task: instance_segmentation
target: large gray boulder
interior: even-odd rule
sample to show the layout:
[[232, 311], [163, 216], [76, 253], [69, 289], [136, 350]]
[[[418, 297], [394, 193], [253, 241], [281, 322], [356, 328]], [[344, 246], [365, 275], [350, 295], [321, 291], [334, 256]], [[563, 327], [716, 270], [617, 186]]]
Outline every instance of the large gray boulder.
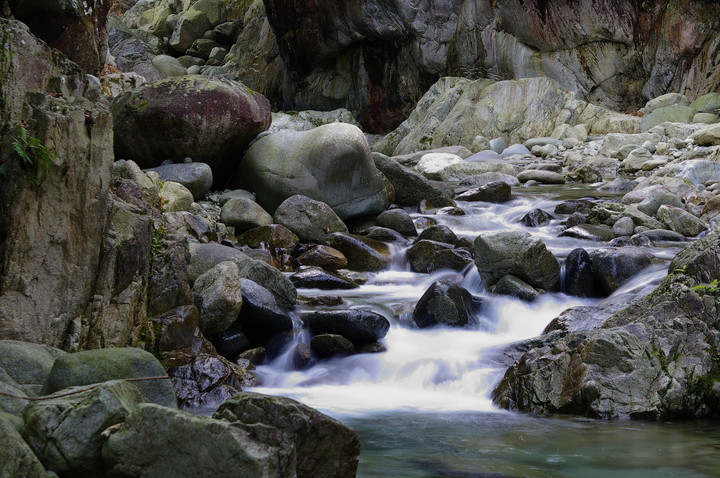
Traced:
[[261, 207], [253, 200], [238, 197], [230, 199], [222, 206], [220, 219], [224, 224], [234, 227], [237, 233], [244, 232], [257, 227], [266, 226], [272, 224], [273, 220], [272, 216]]
[[[108, 477], [169, 478], [184, 476], [202, 477], [229, 476], [249, 476], [261, 478], [289, 477], [296, 476], [297, 453], [291, 442], [274, 428], [263, 424], [247, 425], [209, 418], [163, 407], [153, 404], [140, 404], [126, 419], [122, 429], [110, 437], [102, 449], [102, 459]], [[199, 443], [206, 452], [198, 453]]]
[[0, 476], [16, 478], [50, 478], [58, 476], [51, 472], [46, 472], [45, 468], [33, 451], [23, 439], [16, 427], [11, 416], [0, 413], [0, 441], [3, 445], [0, 449]]
[[379, 153], [373, 151], [372, 156], [375, 165], [385, 176], [395, 189], [395, 202], [404, 206], [416, 206], [423, 200], [429, 201], [434, 207], [446, 207], [455, 205], [454, 201], [438, 187], [433, 184], [428, 179], [412, 170], [403, 166], [393, 159]]
[[119, 159], [132, 159], [143, 168], [159, 166], [165, 159], [180, 163], [188, 156], [194, 161], [208, 164], [212, 168], [215, 185], [222, 188], [230, 176], [236, 169], [243, 151], [255, 136], [269, 127], [271, 119], [270, 104], [266, 98], [235, 81], [198, 75], [164, 78], [118, 96], [112, 104], [115, 135], [115, 156]]
[[385, 180], [372, 161], [367, 141], [361, 130], [355, 126], [344, 123], [332, 123], [307, 131], [282, 130], [258, 139], [248, 150], [237, 173], [238, 186], [253, 191], [256, 195], [257, 201], [266, 211], [273, 211], [286, 199], [297, 193], [328, 204], [341, 219], [380, 213], [387, 208], [391, 199]]
[[225, 331], [237, 318], [242, 306], [242, 293], [240, 283], [240, 271], [236, 263], [229, 261], [220, 263], [197, 278], [193, 286], [193, 291], [200, 314], [199, 326], [204, 335]]
[[186, 163], [166, 164], [152, 168], [147, 170], [156, 172], [162, 181], [170, 181], [179, 183], [186, 187], [192, 193], [193, 199], [198, 200], [204, 198], [211, 188], [213, 181], [213, 176], [211, 168], [205, 163], [194, 162], [192, 163]]
[[[104, 382], [110, 380], [119, 380], [129, 378], [158, 377], [167, 377], [165, 370], [158, 360], [150, 353], [141, 349], [128, 347], [90, 350], [61, 356], [54, 363], [43, 389], [43, 394], [50, 394], [68, 387], [86, 385]], [[136, 383], [145, 401], [156, 403], [169, 407], [177, 407], [176, 398], [170, 380], [160, 378], [155, 380], [140, 381]]]
[[213, 417], [236, 425], [249, 427], [263, 425], [270, 427], [284, 435], [297, 455], [297, 478], [351, 478], [355, 476], [360, 448], [360, 441], [358, 433], [336, 420], [294, 400], [283, 397], [276, 397], [247, 392], [242, 392], [221, 405]]
[[298, 194], [285, 199], [276, 209], [273, 216], [274, 222], [284, 226], [297, 235], [302, 241], [311, 242], [318, 242], [325, 234], [333, 232], [348, 232], [347, 227], [330, 206], [323, 202], [314, 200], [306, 196]]
[[596, 287], [601, 294], [609, 295], [616, 290], [629, 279], [637, 274], [650, 265], [660, 263], [651, 253], [643, 249], [630, 247], [619, 247], [617, 248], [605, 248], [595, 250], [591, 255], [594, 283]]
[[522, 280], [533, 287], [548, 290], [555, 290], [559, 284], [560, 274], [560, 266], [557, 260], [541, 240], [534, 237], [529, 233], [518, 231], [499, 231], [480, 234], [475, 240], [475, 261], [478, 271], [488, 287], [493, 285], [505, 275], [512, 275]]
[[190, 250], [189, 279], [192, 284], [198, 277], [222, 262], [229, 261], [235, 262], [239, 267], [241, 278], [248, 279], [265, 287], [272, 292], [274, 296], [284, 307], [291, 308], [297, 299], [297, 292], [289, 279], [282, 274], [279, 270], [268, 264], [251, 258], [237, 249], [217, 243], [190, 243]]
[[719, 302], [717, 289], [709, 282], [720, 275], [720, 249], [718, 232], [697, 241], [677, 256], [670, 266], [670, 274], [653, 293], [616, 311], [611, 306], [592, 311], [592, 319], [575, 322], [571, 327], [552, 331], [536, 340], [507, 371], [493, 393], [494, 402], [501, 407], [535, 413], [567, 413], [607, 419], [622, 418], [663, 419], [714, 416], [720, 411], [717, 375], [720, 369], [716, 357], [707, 352], [720, 347], [720, 332], [712, 324], [717, 323]]
[[23, 412], [24, 427], [22, 432], [23, 437], [48, 470], [54, 471], [61, 476], [103, 476], [103, 467], [101, 457], [101, 451], [104, 441], [101, 435], [107, 428], [123, 422], [138, 403], [143, 401], [139, 389], [133, 384], [122, 380], [100, 383], [90, 390], [82, 391], [85, 387], [68, 388], [56, 395], [63, 395], [74, 392], [78, 393], [30, 403]]

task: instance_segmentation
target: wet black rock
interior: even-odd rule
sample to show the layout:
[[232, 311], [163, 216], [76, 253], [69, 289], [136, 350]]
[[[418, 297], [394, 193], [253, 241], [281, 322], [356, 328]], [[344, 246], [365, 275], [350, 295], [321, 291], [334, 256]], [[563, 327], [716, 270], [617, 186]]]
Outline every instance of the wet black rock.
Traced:
[[555, 218], [545, 211], [541, 209], [533, 209], [523, 216], [520, 221], [524, 226], [529, 227], [537, 227], [546, 224], [551, 220]]
[[569, 253], [565, 262], [565, 293], [581, 297], [590, 297], [595, 296], [593, 276], [592, 262], [588, 253], [583, 248], [576, 248]]
[[320, 358], [330, 358], [336, 356], [340, 356], [351, 355], [355, 353], [355, 348], [352, 342], [351, 342], [341, 335], [333, 334], [322, 334], [314, 336], [311, 340], [310, 348], [315, 355]]
[[471, 294], [465, 289], [450, 281], [439, 281], [432, 284], [419, 300], [412, 314], [413, 320], [418, 327], [423, 328], [441, 325], [446, 325], [456, 327], [462, 327], [478, 323], [477, 316], [482, 306], [482, 301]]
[[346, 310], [328, 310], [309, 312], [302, 314], [302, 320], [309, 328], [313, 334], [334, 334], [341, 335], [357, 345], [362, 345], [377, 341], [386, 335], [390, 326], [389, 321], [381, 315], [367, 310], [348, 309]]

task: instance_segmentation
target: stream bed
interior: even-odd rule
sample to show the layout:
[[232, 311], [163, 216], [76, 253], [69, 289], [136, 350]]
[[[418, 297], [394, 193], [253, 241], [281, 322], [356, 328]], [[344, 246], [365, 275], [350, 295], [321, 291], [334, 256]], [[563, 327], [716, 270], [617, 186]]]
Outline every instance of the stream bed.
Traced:
[[[390, 269], [371, 276], [367, 284], [351, 291], [298, 290], [304, 296], [340, 296], [347, 307], [368, 309], [386, 316], [392, 326], [383, 341], [388, 351], [312, 362], [306, 370], [292, 370], [292, 349], [255, 370], [263, 385], [252, 390], [263, 393], [288, 396], [337, 418], [360, 432], [363, 447], [357, 476], [372, 477], [629, 477], [646, 476], [701, 477], [720, 476], [720, 426], [705, 422], [667, 423], [598, 421], [575, 417], [541, 417], [502, 411], [493, 406], [490, 395], [507, 368], [501, 353], [508, 344], [540, 335], [549, 322], [567, 308], [613, 301], [628, 301], [655, 288], [667, 274], [667, 264], [683, 246], [676, 243], [658, 244], [648, 249], [666, 265], [649, 267], [630, 280], [609, 298], [582, 298], [551, 292], [530, 303], [512, 297], [495, 295], [487, 292], [473, 264], [462, 272], [442, 271], [429, 275], [412, 272], [403, 255], [410, 242], [395, 245], [395, 256]], [[468, 213], [464, 216], [428, 216], [451, 228], [458, 236], [472, 239], [482, 232], [507, 229], [524, 230], [542, 239], [561, 262], [573, 248], [584, 247], [588, 252], [608, 244], [558, 236], [564, 216], [552, 212], [559, 201], [598, 195], [595, 189], [566, 187], [517, 188], [514, 199], [506, 204], [458, 203]], [[474, 327], [418, 329], [412, 322], [412, 311], [417, 300], [433, 282], [443, 279], [453, 279], [485, 303]], [[528, 228], [519, 223], [521, 217], [535, 207], [553, 214], [556, 218], [542, 227]], [[307, 334], [298, 328], [294, 341], [309, 341]]]

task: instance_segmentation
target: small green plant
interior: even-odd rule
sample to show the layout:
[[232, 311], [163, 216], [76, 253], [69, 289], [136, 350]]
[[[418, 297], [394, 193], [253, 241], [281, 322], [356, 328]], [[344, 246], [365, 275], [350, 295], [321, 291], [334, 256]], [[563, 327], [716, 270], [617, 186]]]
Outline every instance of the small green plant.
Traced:
[[[22, 166], [33, 185], [37, 185], [39, 171], [49, 169], [53, 164], [53, 160], [57, 158], [57, 154], [52, 150], [46, 147], [41, 140], [29, 134], [26, 124], [20, 123], [17, 136], [13, 139], [12, 147], [22, 161]], [[8, 174], [6, 168], [2, 175]]]
[[154, 229], [151, 240], [151, 250], [153, 254], [161, 254], [164, 250], [163, 239], [166, 235], [166, 231], [164, 225], [160, 225], [160, 226]]
[[694, 291], [701, 292], [708, 294], [717, 295], [720, 293], [720, 282], [716, 279], [715, 279], [708, 284], [703, 284], [692, 287]]

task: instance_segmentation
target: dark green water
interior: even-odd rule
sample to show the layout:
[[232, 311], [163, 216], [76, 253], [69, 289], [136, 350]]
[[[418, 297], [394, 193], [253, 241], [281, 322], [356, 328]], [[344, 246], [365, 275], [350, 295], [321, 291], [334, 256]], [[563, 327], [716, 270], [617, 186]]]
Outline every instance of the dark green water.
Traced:
[[357, 477], [402, 477], [425, 478], [448, 477], [578, 477], [589, 478], [672, 477], [695, 478], [720, 476], [720, 422], [658, 423], [628, 421], [610, 422], [573, 418], [543, 418], [511, 413], [437, 413], [402, 411], [339, 418], [361, 433], [363, 448]]

